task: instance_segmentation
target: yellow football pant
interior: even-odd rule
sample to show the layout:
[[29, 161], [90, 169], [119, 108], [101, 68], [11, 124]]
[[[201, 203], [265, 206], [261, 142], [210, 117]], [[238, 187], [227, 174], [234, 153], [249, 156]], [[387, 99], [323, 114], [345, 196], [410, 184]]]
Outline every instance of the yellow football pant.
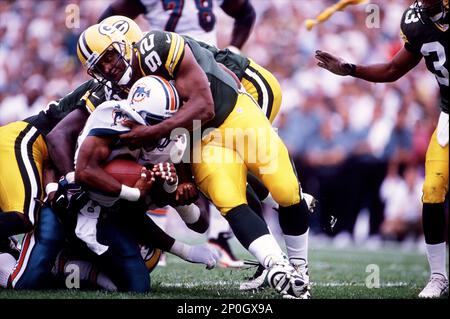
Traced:
[[277, 203], [284, 207], [300, 203], [299, 183], [292, 167], [286, 146], [272, 128], [269, 121], [260, 110], [254, 101], [248, 94], [240, 93], [234, 109], [222, 125], [205, 136], [202, 141], [195, 144], [193, 150], [193, 162], [192, 167], [195, 180], [200, 189], [215, 205], [224, 216], [230, 210], [242, 204], [246, 204], [246, 178], [248, 169], [260, 179], [268, 189]]
[[0, 128], [0, 210], [4, 212], [15, 211], [22, 213], [34, 224], [39, 205], [35, 199], [42, 200], [44, 194], [42, 184], [43, 164], [48, 158], [48, 153], [46, 144], [42, 135], [38, 132], [36, 128], [28, 123], [19, 121], [11, 123]]
[[425, 181], [423, 187], [423, 197], [422, 199], [423, 203], [442, 203], [445, 201], [445, 197], [448, 191], [449, 177], [449, 147], [448, 143], [445, 147], [440, 146], [438, 143], [435, 130], [432, 136], [426, 153], [425, 172]]
[[247, 68], [241, 82], [246, 90], [255, 100], [271, 123], [273, 122], [279, 112], [282, 100], [282, 93], [280, 85], [278, 81], [271, 72], [254, 62], [254, 61], [250, 59], [250, 64]]

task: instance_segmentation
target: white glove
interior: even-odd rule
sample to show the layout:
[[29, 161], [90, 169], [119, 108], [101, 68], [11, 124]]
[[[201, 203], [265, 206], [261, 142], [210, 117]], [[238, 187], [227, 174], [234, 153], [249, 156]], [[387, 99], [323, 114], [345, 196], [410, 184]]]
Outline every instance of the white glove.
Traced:
[[172, 253], [187, 261], [194, 263], [200, 263], [206, 265], [206, 269], [212, 269], [215, 267], [220, 256], [219, 256], [218, 252], [210, 248], [206, 244], [194, 245], [192, 246], [176, 241], [173, 245], [170, 251]]

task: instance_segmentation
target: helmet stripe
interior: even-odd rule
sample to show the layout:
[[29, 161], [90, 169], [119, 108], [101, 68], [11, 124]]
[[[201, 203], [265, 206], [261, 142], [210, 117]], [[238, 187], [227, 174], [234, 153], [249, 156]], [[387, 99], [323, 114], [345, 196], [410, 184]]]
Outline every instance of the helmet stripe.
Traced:
[[161, 77], [160, 80], [162, 80], [164, 83], [169, 93], [170, 99], [169, 111], [173, 112], [177, 110], [177, 102], [176, 95], [177, 95], [175, 90], [171, 83], [165, 79]]
[[154, 78], [161, 83], [164, 89], [165, 94], [166, 98], [166, 110], [168, 110], [169, 111], [171, 107], [170, 98], [168, 90], [165, 84], [161, 79], [160, 77], [155, 76]]
[[87, 43], [86, 36], [85, 32], [82, 37], [82, 40], [83, 44], [89, 55], [93, 53], [93, 51], [92, 51]]
[[92, 51], [87, 45], [86, 39], [85, 32], [83, 32], [80, 40], [78, 43], [80, 50], [81, 53], [87, 62], [92, 53]]
[[[82, 48], [81, 41], [78, 41], [77, 45], [78, 49], [78, 50], [82, 56], [85, 61], [89, 60], [88, 59], [88, 58]], [[84, 34], [83, 32], [82, 37]]]

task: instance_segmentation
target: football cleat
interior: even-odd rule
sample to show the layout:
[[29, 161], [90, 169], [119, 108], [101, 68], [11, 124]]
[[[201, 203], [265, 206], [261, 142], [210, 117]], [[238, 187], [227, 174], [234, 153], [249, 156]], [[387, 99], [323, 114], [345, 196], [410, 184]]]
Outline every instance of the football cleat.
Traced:
[[305, 280], [301, 276], [295, 269], [288, 261], [284, 261], [280, 262], [276, 262], [270, 267], [268, 269], [266, 280], [270, 286], [283, 296], [287, 295], [296, 299], [300, 297], [305, 293], [306, 289]]
[[248, 278], [248, 280], [240, 284], [239, 290], [244, 291], [252, 291], [254, 292], [262, 290], [269, 285], [268, 284], [265, 280], [266, 279], [268, 270], [263, 266], [259, 265], [255, 273], [252, 277]]
[[287, 295], [283, 295], [283, 299], [311, 299], [311, 295], [309, 291], [307, 291], [303, 293], [298, 297], [295, 297], [291, 295], [285, 294]]
[[[290, 258], [289, 260], [291, 264], [294, 268], [304, 280], [305, 284], [305, 293], [307, 292], [310, 298], [310, 281], [309, 277], [308, 264], [305, 259], [299, 258]], [[301, 298], [304, 299], [310, 299], [308, 298]]]
[[449, 284], [448, 280], [444, 275], [437, 273], [433, 273], [429, 281], [422, 291], [420, 293], [418, 296], [420, 298], [439, 298], [443, 297], [448, 296], [449, 292]]
[[216, 265], [221, 268], [240, 268], [244, 266], [244, 262], [236, 258], [232, 252], [228, 242], [229, 236], [230, 238], [230, 233], [226, 232], [220, 232], [217, 239], [208, 239], [208, 245], [219, 253], [219, 259]]

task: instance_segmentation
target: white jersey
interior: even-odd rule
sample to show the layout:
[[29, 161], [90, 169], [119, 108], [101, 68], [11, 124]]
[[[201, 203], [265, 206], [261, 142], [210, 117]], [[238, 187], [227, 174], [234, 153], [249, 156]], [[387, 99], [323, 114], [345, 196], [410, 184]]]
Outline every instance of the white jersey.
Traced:
[[[121, 101], [107, 101], [98, 106], [89, 117], [77, 142], [77, 148], [75, 154], [75, 166], [76, 166], [80, 146], [88, 136], [118, 136], [131, 130], [129, 127], [122, 125], [122, 120], [131, 120], [146, 126], [144, 119], [132, 108], [128, 104], [125, 100]], [[144, 149], [131, 150], [126, 146], [121, 144], [118, 140], [107, 160], [107, 162], [119, 156], [125, 155], [129, 155], [142, 165], [149, 163], [170, 162], [178, 163], [181, 159], [186, 148], [186, 136], [179, 136], [173, 139], [163, 139], [159, 142], [157, 147], [148, 150]], [[91, 190], [89, 193], [90, 198], [98, 202], [103, 206], [111, 206], [118, 199], [103, 195]]]
[[222, 4], [223, 0], [140, 0], [146, 11], [145, 17], [150, 24], [151, 29], [169, 31], [190, 36], [195, 39], [217, 46], [217, 38], [215, 25], [216, 21], [215, 10]]

